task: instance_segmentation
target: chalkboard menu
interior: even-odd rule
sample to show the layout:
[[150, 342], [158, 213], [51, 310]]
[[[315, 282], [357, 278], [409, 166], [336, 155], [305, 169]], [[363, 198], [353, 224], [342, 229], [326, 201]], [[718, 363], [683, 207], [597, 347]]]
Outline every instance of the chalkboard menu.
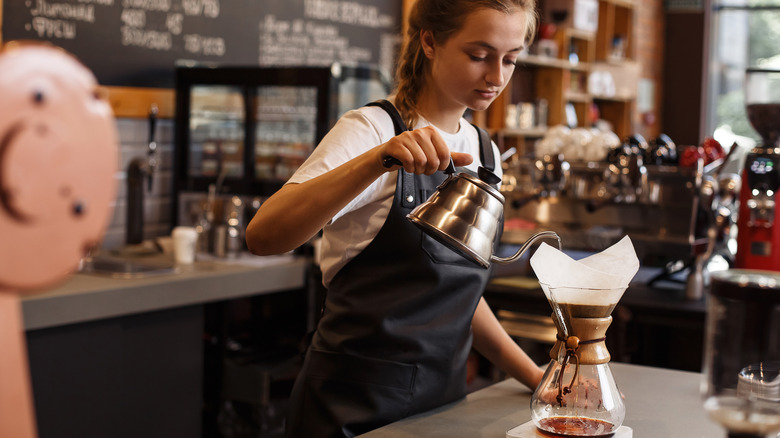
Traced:
[[174, 66], [178, 63], [229, 65], [290, 66], [326, 66], [336, 62], [352, 65], [374, 65], [391, 73], [400, 41], [402, 0], [11, 0], [0, 0], [3, 6], [2, 40], [43, 40], [59, 46], [72, 53], [91, 69], [103, 85], [171, 88], [174, 84]]

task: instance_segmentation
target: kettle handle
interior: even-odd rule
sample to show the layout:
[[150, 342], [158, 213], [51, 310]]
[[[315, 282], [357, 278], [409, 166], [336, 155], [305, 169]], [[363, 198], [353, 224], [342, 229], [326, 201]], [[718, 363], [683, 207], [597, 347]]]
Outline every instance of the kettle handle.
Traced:
[[552, 239], [556, 239], [558, 244], [558, 249], [561, 250], [561, 240], [559, 235], [553, 231], [542, 231], [530, 237], [514, 255], [506, 258], [502, 257], [497, 257], [494, 255], [491, 256], [491, 261], [506, 264], [514, 261], [522, 255], [532, 244], [538, 240], [546, 238]]
[[392, 156], [387, 155], [389, 156], [384, 157], [382, 163], [384, 167], [389, 169], [395, 165], [399, 165], [402, 166], [403, 164], [400, 160]]
[[[383, 158], [382, 163], [385, 168], [390, 168], [395, 165], [399, 165], [402, 166], [403, 164], [400, 160], [395, 157], [388, 155]], [[455, 174], [455, 167], [454, 162], [451, 156], [450, 157], [448, 167], [443, 171], [447, 174]]]

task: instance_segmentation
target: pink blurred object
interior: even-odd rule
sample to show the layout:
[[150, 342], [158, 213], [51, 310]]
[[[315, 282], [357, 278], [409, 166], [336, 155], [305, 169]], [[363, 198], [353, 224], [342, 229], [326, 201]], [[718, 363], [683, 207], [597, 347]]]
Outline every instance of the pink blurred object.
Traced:
[[116, 129], [110, 104], [101, 96], [96, 80], [90, 71], [65, 51], [46, 45], [9, 43], [0, 54], [0, 93], [3, 97], [0, 108], [0, 231], [3, 244], [0, 254], [0, 285], [11, 288], [26, 289], [48, 286], [75, 270], [86, 249], [99, 243], [110, 217], [109, 203], [115, 198], [118, 154]]
[[115, 175], [118, 162], [117, 134], [111, 107], [100, 92], [94, 75], [70, 54], [53, 46], [39, 43], [11, 42], [0, 48], [0, 189], [0, 335], [0, 351], [4, 352], [0, 365], [0, 437], [31, 438], [36, 436], [34, 412], [27, 360], [20, 296], [63, 280], [75, 270], [86, 249], [98, 244], [111, 216], [116, 189]]

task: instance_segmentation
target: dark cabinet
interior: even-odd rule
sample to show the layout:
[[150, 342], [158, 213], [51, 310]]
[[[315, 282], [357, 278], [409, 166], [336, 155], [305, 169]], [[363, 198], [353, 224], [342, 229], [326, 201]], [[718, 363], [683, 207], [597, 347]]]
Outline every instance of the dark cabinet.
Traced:
[[174, 309], [56, 327], [27, 331], [27, 342], [39, 438], [78, 438], [93, 437], [136, 438], [200, 437], [201, 433], [203, 358], [202, 336], [204, 323], [202, 305]]
[[335, 64], [330, 67], [264, 67], [248, 66], [226, 67], [179, 67], [176, 71], [175, 146], [174, 169], [174, 223], [188, 222], [177, 220], [182, 208], [179, 201], [188, 195], [216, 191], [215, 195], [225, 194], [264, 197], [269, 196], [279, 189], [310, 154], [339, 117], [348, 110], [387, 96], [390, 90], [390, 81], [378, 70], [371, 67], [348, 67]]

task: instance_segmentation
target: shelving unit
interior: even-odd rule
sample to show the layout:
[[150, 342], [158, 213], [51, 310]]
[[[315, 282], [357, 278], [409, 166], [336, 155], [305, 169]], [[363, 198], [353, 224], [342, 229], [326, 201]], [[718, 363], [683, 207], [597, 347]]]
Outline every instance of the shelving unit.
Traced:
[[635, 0], [599, 0], [599, 25], [597, 31], [595, 46], [595, 61], [592, 67], [591, 74], [601, 71], [608, 72], [614, 80], [616, 89], [614, 95], [606, 96], [594, 95], [594, 101], [600, 113], [602, 119], [609, 121], [621, 139], [633, 133], [632, 114], [634, 110], [639, 76], [636, 62], [635, 23]]
[[[599, 0], [599, 23], [596, 42], [596, 60], [600, 62], [614, 60], [622, 61], [626, 59], [635, 60], [634, 26], [634, 1], [626, 0]], [[622, 44], [622, 48], [616, 47], [618, 41]], [[617, 52], [624, 52], [622, 56]]]
[[[561, 28], [556, 34], [555, 39], [558, 49], [558, 58], [530, 54], [520, 59], [516, 70], [505, 90], [485, 113], [485, 124], [490, 131], [494, 133], [503, 150], [515, 146], [521, 155], [529, 154], [531, 143], [545, 134], [546, 126], [535, 126], [531, 128], [520, 129], [508, 127], [506, 123], [507, 107], [523, 102], [537, 103], [543, 99], [547, 102], [547, 126], [567, 124], [567, 105], [571, 104], [574, 108], [578, 126], [589, 126], [589, 111], [593, 99], [587, 92], [587, 79], [590, 69], [590, 64], [594, 59], [596, 34], [569, 28]], [[571, 52], [577, 56], [570, 58]]]
[[[558, 51], [557, 57], [530, 54], [520, 59], [518, 66], [506, 89], [484, 114], [475, 114], [475, 120], [490, 130], [505, 149], [515, 146], [520, 154], [526, 154], [532, 151], [530, 147], [533, 142], [544, 135], [545, 127], [534, 127], [530, 129], [520, 129], [509, 127], [506, 122], [507, 106], [544, 99], [548, 103], [547, 126], [562, 124], [568, 125], [567, 106], [573, 107], [576, 118], [576, 126], [587, 127], [594, 124], [592, 107], [597, 107], [600, 118], [609, 122], [618, 136], [623, 138], [633, 133], [632, 116], [635, 104], [638, 75], [637, 64], [635, 60], [634, 19], [635, 0], [599, 0], [599, 22], [596, 32], [591, 32], [569, 27], [559, 27], [554, 38]], [[593, 73], [604, 71], [615, 80], [614, 92], [594, 94], [589, 87], [589, 78]]]

